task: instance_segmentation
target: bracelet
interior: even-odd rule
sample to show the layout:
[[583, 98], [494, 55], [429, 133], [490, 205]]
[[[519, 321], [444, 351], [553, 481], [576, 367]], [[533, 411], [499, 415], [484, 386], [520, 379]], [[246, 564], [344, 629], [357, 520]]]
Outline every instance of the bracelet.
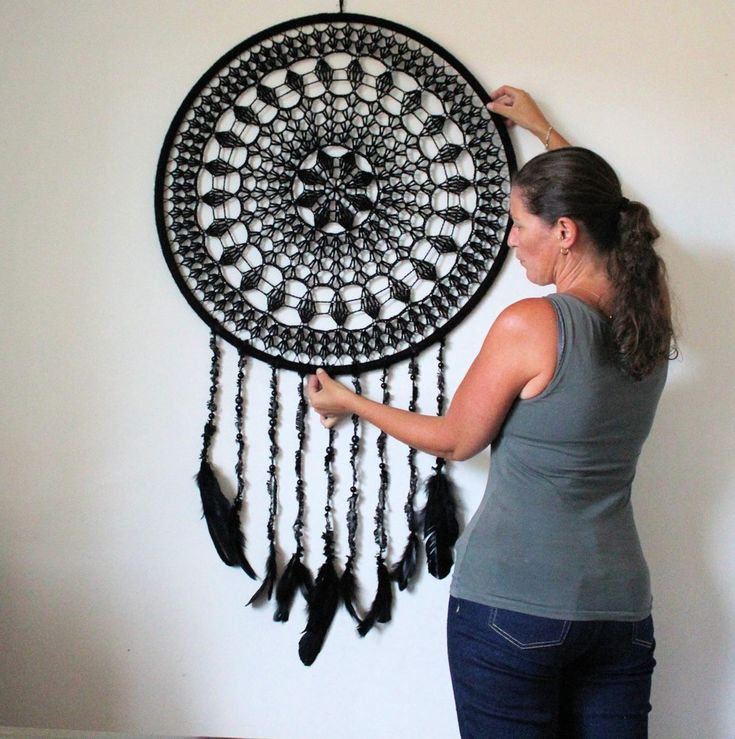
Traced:
[[554, 130], [552, 125], [549, 125], [548, 129], [545, 136], [544, 145], [545, 149], [548, 150], [549, 148], [549, 143], [551, 134], [553, 130]]

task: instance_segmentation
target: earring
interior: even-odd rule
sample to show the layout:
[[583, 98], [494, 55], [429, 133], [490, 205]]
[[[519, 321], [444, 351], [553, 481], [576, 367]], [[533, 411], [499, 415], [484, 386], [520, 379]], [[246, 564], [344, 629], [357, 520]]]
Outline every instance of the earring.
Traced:
[[569, 253], [569, 248], [565, 247], [561, 247], [560, 250], [560, 254], [564, 256], [567, 256]]

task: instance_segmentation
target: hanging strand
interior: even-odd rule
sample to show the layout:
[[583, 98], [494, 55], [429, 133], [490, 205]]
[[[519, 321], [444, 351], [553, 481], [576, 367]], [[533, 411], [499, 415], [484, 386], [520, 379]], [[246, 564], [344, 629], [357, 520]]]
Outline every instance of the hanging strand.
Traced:
[[340, 13], [344, 13], [344, 0], [339, 0], [339, 11]]
[[216, 432], [216, 422], [217, 408], [216, 397], [218, 389], [220, 368], [220, 351], [215, 333], [211, 331], [209, 344], [212, 355], [210, 369], [210, 383], [209, 396], [207, 404], [208, 416], [203, 435], [203, 446], [200, 458], [202, 462], [208, 460], [210, 444]]
[[[386, 462], [386, 450], [387, 434], [381, 430], [377, 440], [377, 445], [379, 460], [379, 478], [378, 501], [374, 519], [376, 527], [374, 531], [375, 542], [379, 550], [378, 558], [380, 562], [384, 558], [387, 547], [387, 537], [385, 525], [386, 498], [389, 481], [389, 474]], [[386, 405], [390, 403], [390, 395], [387, 380], [387, 369], [383, 369], [381, 378], [382, 402]]]
[[[409, 478], [409, 492], [404, 506], [409, 534], [407, 543], [401, 559], [394, 567], [391, 572], [392, 579], [398, 583], [400, 590], [404, 590], [416, 573], [419, 545], [415, 507], [415, 501], [418, 485], [418, 472], [416, 462], [416, 449], [411, 447], [408, 452]], [[410, 360], [408, 370], [412, 388], [411, 397], [408, 408], [409, 412], [416, 412], [418, 397], [418, 381], [419, 369], [417, 359], [413, 355]]]
[[[453, 564], [453, 548], [459, 535], [456, 505], [452, 484], [444, 472], [446, 460], [437, 456], [432, 475], [426, 482], [427, 501], [423, 512], [424, 530], [424, 539], [428, 570], [432, 576], [442, 580], [449, 573]], [[437, 402], [437, 414], [443, 415], [445, 400], [445, 389], [444, 340], [441, 341], [437, 357], [437, 385], [438, 389]]]
[[332, 514], [332, 507], [335, 488], [335, 478], [333, 467], [335, 452], [334, 448], [335, 432], [331, 427], [329, 431], [327, 448], [325, 453], [324, 466], [327, 482], [327, 496], [324, 510], [325, 528], [322, 534], [322, 538], [324, 542], [323, 552], [326, 558], [333, 556], [334, 540]]
[[[349, 552], [348, 561], [350, 565], [356, 556], [357, 550], [356, 538], [358, 526], [358, 513], [357, 509], [359, 496], [358, 483], [358, 463], [357, 459], [360, 445], [360, 437], [359, 433], [360, 425], [359, 416], [354, 413], [351, 417], [353, 431], [351, 436], [350, 453], [351, 481], [350, 492], [348, 503], [347, 525]], [[353, 377], [354, 392], [358, 395], [362, 394], [360, 382], [358, 377]]]
[[297, 515], [293, 527], [296, 543], [296, 552], [300, 557], [303, 553], [303, 535], [305, 504], [305, 498], [303, 474], [303, 455], [306, 435], [305, 428], [306, 403], [303, 384], [304, 380], [304, 375], [300, 373], [298, 385], [298, 402], [296, 418], [296, 426], [298, 442], [298, 447], [295, 454], [295, 463], [296, 485]]
[[244, 427], [244, 403], [243, 399], [244, 379], [244, 372], [247, 362], [246, 355], [240, 350], [238, 360], [237, 385], [235, 404], [235, 410], [237, 454], [237, 460], [235, 469], [237, 484], [237, 491], [235, 500], [235, 504], [240, 507], [244, 498], [245, 481], [244, 480], [244, 466], [245, 442], [243, 433]]
[[[359, 522], [358, 506], [359, 498], [358, 475], [358, 457], [360, 445], [360, 423], [358, 414], [353, 414], [351, 418], [352, 424], [352, 431], [350, 451], [351, 482], [347, 516], [348, 548], [348, 554], [344, 570], [340, 580], [340, 585], [342, 597], [345, 607], [355, 621], [360, 622], [357, 604], [357, 582], [354, 572], [354, 564], [357, 554], [357, 533]], [[361, 395], [362, 391], [359, 379], [356, 375], [353, 379], [353, 386], [356, 394]]]
[[438, 390], [437, 401], [437, 415], [442, 416], [444, 412], [445, 396], [445, 366], [444, 362], [445, 340], [443, 337], [439, 345], [437, 356], [437, 386]]
[[[245, 541], [241, 528], [240, 514], [244, 493], [244, 483], [240, 484], [242, 470], [238, 466], [238, 494], [232, 504], [224, 494], [209, 459], [210, 447], [217, 430], [217, 397], [219, 381], [221, 353], [217, 341], [216, 335], [212, 331], [209, 344], [212, 355], [210, 370], [210, 388], [207, 406], [208, 416], [203, 435], [203, 445], [200, 457], [200, 466], [197, 476], [197, 484], [200, 491], [203, 512], [211, 538], [222, 561], [229, 566], [240, 566], [251, 578], [257, 578], [246, 558], [244, 550]], [[240, 417], [237, 422], [238, 432], [238, 446], [242, 437], [242, 422]], [[238, 384], [238, 397], [241, 391], [241, 384]]]
[[[403, 510], [406, 514], [409, 531], [413, 532], [415, 528], [415, 515], [414, 502], [417, 491], [418, 481], [418, 473], [416, 463], [416, 448], [410, 448], [408, 454], [409, 470], [410, 474], [409, 485], [409, 494]], [[419, 389], [418, 386], [419, 366], [416, 357], [412, 356], [409, 363], [409, 375], [411, 382], [412, 392], [408, 410], [414, 414], [417, 410]]]
[[327, 480], [327, 493], [324, 511], [325, 527], [323, 534], [325, 560], [318, 572], [309, 603], [309, 613], [306, 626], [299, 642], [299, 657], [306, 666], [312, 665], [322, 648], [337, 609], [340, 598], [340, 579], [335, 569], [334, 552], [333, 503], [335, 488], [335, 477], [333, 469], [335, 452], [334, 448], [335, 430], [330, 427], [324, 462], [324, 468]]
[[[437, 395], [436, 399], [437, 405], [437, 415], [442, 417], [444, 413], [445, 397], [445, 365], [444, 361], [445, 343], [445, 339], [442, 337], [437, 354]], [[442, 471], [446, 463], [445, 459], [441, 457], [436, 457], [434, 468], [435, 473]]]
[[269, 553], [266, 564], [266, 573], [259, 588], [249, 601], [248, 605], [255, 603], [265, 596], [269, 601], [272, 596], [277, 577], [276, 521], [278, 509], [278, 483], [276, 462], [279, 449], [277, 441], [277, 435], [279, 416], [278, 389], [278, 370], [272, 366], [271, 373], [270, 388], [271, 392], [268, 412], [269, 420], [268, 436], [270, 443], [270, 461], [268, 471], [267, 489], [269, 497], [269, 517], [267, 527], [267, 533], [269, 544]]
[[233, 545], [237, 554], [240, 566], [253, 579], [258, 578], [245, 556], [245, 539], [242, 529], [242, 511], [245, 493], [244, 464], [245, 449], [244, 428], [244, 373], [247, 362], [246, 355], [240, 350], [238, 358], [237, 387], [235, 402], [235, 418], [237, 453], [237, 459], [235, 467], [237, 486], [236, 496], [232, 506], [229, 519], [229, 526]]
[[298, 442], [295, 458], [297, 514], [293, 526], [294, 535], [296, 543], [296, 551], [285, 568], [276, 588], [276, 610], [274, 614], [274, 621], [283, 622], [288, 620], [295, 596], [299, 589], [308, 603], [313, 587], [313, 579], [311, 573], [302, 561], [304, 551], [303, 536], [305, 505], [305, 497], [303, 474], [303, 457], [306, 435], [306, 402], [304, 392], [304, 376], [302, 372], [297, 383], [298, 399], [296, 418], [296, 427]]
[[202, 436], [203, 442], [200, 458], [200, 466], [196, 478], [200, 494], [204, 518], [216, 550], [223, 562], [229, 566], [238, 566], [241, 562], [236, 543], [233, 541], [231, 525], [233, 507], [223, 493], [215, 472], [210, 463], [210, 447], [217, 430], [217, 398], [220, 370], [220, 351], [215, 333], [211, 332], [209, 345], [212, 355], [210, 369], [210, 387], [207, 405], [208, 415]]
[[[377, 446], [379, 461], [379, 478], [378, 501], [374, 518], [375, 522], [374, 538], [379, 551], [376, 557], [377, 565], [377, 589], [375, 597], [368, 612], [358, 627], [358, 633], [364, 637], [373, 627], [377, 623], [385, 623], [391, 620], [392, 598], [391, 576], [385, 564], [385, 557], [387, 549], [387, 537], [385, 523], [385, 515], [389, 474], [385, 455], [387, 434], [381, 431], [377, 440]], [[382, 402], [386, 404], [390, 403], [390, 396], [387, 378], [387, 369], [384, 368], [381, 376]]]

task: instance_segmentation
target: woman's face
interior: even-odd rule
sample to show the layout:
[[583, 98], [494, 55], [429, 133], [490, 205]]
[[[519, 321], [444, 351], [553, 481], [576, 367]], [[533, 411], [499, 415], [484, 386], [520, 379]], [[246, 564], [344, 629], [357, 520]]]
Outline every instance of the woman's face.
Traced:
[[513, 225], [508, 240], [509, 246], [515, 249], [516, 256], [525, 270], [529, 280], [538, 285], [546, 285], [555, 283], [555, 272], [560, 252], [560, 244], [556, 226], [548, 226], [541, 218], [528, 212], [522, 198], [519, 188], [511, 188], [510, 206]]

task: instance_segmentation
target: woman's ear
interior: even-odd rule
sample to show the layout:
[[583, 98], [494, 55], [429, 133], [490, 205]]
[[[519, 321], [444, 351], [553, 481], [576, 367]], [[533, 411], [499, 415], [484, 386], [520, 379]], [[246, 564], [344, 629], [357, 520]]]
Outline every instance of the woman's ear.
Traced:
[[570, 249], [577, 243], [579, 236], [579, 227], [574, 220], [566, 216], [562, 216], [557, 220], [556, 227], [557, 234], [560, 244], [560, 248]]

